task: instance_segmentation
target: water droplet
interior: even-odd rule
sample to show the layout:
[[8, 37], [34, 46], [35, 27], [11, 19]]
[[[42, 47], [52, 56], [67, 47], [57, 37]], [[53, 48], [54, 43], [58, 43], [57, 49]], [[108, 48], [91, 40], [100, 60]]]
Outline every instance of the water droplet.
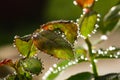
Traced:
[[82, 13], [81, 16], [82, 17], [83, 17]]
[[91, 37], [90, 33], [89, 35], [88, 33], [88, 37]]
[[24, 55], [20, 54], [18, 55], [21, 57]]
[[32, 74], [32, 78], [33, 77], [36, 75]]
[[15, 43], [14, 45], [13, 43], [13, 47], [16, 47]]
[[94, 62], [97, 63], [99, 61], [95, 59], [94, 58]]
[[117, 49], [115, 47], [111, 46], [109, 48], [110, 51]]
[[92, 64], [90, 64], [90, 67], [92, 67]]
[[62, 34], [62, 37], [65, 38], [65, 36], [66, 35]]
[[15, 35], [14, 38], [15, 39], [19, 38], [21, 36]]
[[46, 80], [46, 76], [44, 76], [43, 75], [42, 80]]
[[109, 38], [105, 35], [103, 35], [99, 38], [102, 40], [107, 40]]
[[69, 65], [65, 65], [65, 68], [69, 67], [67, 66]]
[[61, 67], [58, 67], [58, 71], [61, 71]]
[[84, 59], [84, 56], [81, 56], [81, 59]]
[[78, 22], [79, 22], [79, 19], [75, 20]]
[[105, 51], [104, 50], [104, 54], [107, 54], [109, 52]]
[[50, 66], [49, 71], [53, 71], [53, 68], [51, 67]]
[[85, 58], [86, 62], [88, 59], [89, 58]]
[[120, 55], [120, 52], [117, 52], [117, 55]]
[[85, 39], [87, 38], [82, 35], [79, 35], [81, 38]]
[[100, 20], [98, 17], [97, 19], [98, 23]]
[[99, 14], [97, 14], [97, 17], [101, 17], [101, 15]]
[[72, 64], [76, 64], [78, 62], [74, 61], [73, 60]]
[[69, 66], [72, 65], [72, 62], [69, 62], [68, 64]]
[[96, 53], [96, 50], [92, 50], [92, 53]]
[[77, 62], [80, 60], [76, 59], [74, 60]]
[[99, 50], [98, 49], [98, 54], [103, 54], [103, 51]]
[[118, 58], [117, 54], [115, 57], [116, 58]]
[[55, 74], [58, 73], [58, 70], [56, 70], [52, 72]]
[[63, 65], [62, 69], [64, 70], [65, 68]]
[[40, 33], [34, 33], [32, 37], [32, 39], [35, 38], [37, 38], [39, 34]]
[[95, 24], [95, 27], [98, 28], [100, 26], [97, 24]]
[[15, 76], [17, 74], [15, 70], [14, 72]]
[[74, 5], [78, 5], [76, 1], [73, 1], [73, 3]]
[[111, 59], [113, 56], [114, 55], [110, 55]]
[[57, 64], [53, 64], [53, 67], [56, 68], [57, 66]]

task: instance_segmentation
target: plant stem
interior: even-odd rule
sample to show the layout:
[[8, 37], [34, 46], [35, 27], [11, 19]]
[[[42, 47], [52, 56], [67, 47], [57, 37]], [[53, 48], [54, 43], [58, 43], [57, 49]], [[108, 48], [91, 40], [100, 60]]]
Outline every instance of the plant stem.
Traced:
[[84, 42], [86, 42], [88, 47], [90, 60], [92, 65], [92, 69], [95, 76], [96, 77], [98, 77], [98, 74], [96, 64], [94, 61], [94, 56], [92, 52], [92, 45], [88, 38], [84, 40], [86, 41]]

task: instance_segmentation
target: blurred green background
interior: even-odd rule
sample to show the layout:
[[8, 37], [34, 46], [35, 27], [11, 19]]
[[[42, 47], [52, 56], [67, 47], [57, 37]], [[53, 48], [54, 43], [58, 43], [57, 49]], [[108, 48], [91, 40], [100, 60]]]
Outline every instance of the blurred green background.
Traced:
[[[27, 34], [29, 34], [36, 30], [38, 28], [43, 24], [50, 21], [62, 19], [67, 20], [75, 20], [79, 17], [81, 13], [81, 9], [73, 4], [73, 0], [1, 0], [0, 3], [0, 46], [10, 44], [14, 43], [13, 42], [14, 36], [16, 35], [23, 36]], [[98, 0], [98, 2], [96, 2], [94, 7], [97, 12], [101, 14], [102, 17], [107, 13], [109, 9], [119, 1], [120, 3], [120, 0]]]

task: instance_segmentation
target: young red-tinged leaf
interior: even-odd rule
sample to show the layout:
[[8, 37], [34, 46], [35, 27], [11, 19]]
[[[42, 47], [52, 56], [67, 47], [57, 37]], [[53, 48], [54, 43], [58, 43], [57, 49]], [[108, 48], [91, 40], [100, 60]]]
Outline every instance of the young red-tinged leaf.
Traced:
[[73, 51], [71, 45], [63, 38], [59, 35], [49, 30], [45, 31], [47, 30], [43, 31], [39, 33], [37, 32], [33, 34], [33, 42], [36, 47], [40, 50], [48, 54], [58, 58], [67, 59], [73, 59], [74, 57]]
[[20, 53], [21, 54], [26, 57], [30, 57], [34, 56], [37, 52], [37, 50], [35, 46], [34, 45], [32, 40], [26, 37], [27, 38], [16, 38], [15, 40], [15, 44], [17, 48]]
[[6, 59], [1, 61], [0, 62], [0, 66], [7, 65], [12, 65], [13, 64], [11, 59]]
[[83, 8], [86, 8], [89, 7], [87, 8], [92, 7], [93, 3], [94, 5], [94, 0], [76, 0], [77, 4]]
[[97, 21], [97, 13], [93, 11], [90, 11], [90, 12], [86, 14], [82, 17], [81, 17], [79, 21], [80, 29], [80, 34], [85, 38], [86, 38], [91, 34], [94, 29], [96, 29], [95, 25]]
[[[65, 34], [67, 40], [73, 44], [74, 42], [77, 38], [77, 32], [78, 28], [77, 24], [71, 21], [59, 20], [61, 21], [53, 21], [46, 24], [42, 25], [42, 29], [46, 30], [57, 31], [58, 31], [59, 34], [60, 32]], [[61, 33], [61, 35], [62, 35], [62, 34]]]

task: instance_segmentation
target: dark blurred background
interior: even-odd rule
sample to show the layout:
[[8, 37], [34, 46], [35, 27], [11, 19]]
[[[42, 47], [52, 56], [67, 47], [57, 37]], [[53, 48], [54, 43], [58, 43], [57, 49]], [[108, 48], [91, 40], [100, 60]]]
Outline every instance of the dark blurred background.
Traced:
[[[70, 20], [75, 20], [80, 17], [81, 12], [80, 8], [76, 6], [73, 5], [73, 0], [0, 0], [0, 46], [3, 45], [12, 44], [15, 35], [23, 36], [27, 34], [29, 34], [36, 30], [40, 25], [49, 21], [61, 19]], [[120, 0], [98, 0], [98, 2], [96, 2], [95, 8], [97, 12], [101, 14], [103, 16], [110, 8], [112, 6], [118, 2]]]

